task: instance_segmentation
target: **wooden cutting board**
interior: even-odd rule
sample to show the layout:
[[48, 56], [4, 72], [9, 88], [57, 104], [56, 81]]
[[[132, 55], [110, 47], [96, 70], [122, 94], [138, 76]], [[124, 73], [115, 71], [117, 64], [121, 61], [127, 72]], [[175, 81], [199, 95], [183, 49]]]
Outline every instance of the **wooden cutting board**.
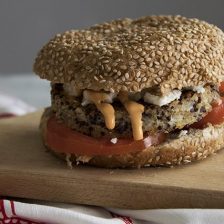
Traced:
[[136, 170], [103, 169], [84, 166], [75, 167], [73, 170], [69, 169], [64, 162], [46, 152], [42, 144], [38, 130], [38, 126], [41, 112], [37, 112], [26, 116], [1, 120], [0, 123], [0, 196], [6, 196], [53, 201], [74, 203], [112, 207], [135, 209], [158, 208], [224, 208], [224, 150], [204, 161], [173, 168], [147, 168]]

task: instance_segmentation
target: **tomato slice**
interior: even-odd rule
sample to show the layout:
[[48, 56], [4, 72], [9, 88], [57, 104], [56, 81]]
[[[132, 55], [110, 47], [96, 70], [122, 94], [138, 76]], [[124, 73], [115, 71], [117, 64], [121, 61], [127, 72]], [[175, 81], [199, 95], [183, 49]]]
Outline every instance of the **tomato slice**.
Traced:
[[221, 98], [221, 99], [220, 103], [215, 103], [213, 104], [213, 108], [211, 112], [210, 112], [204, 117], [199, 121], [189, 126], [192, 128], [196, 128], [199, 129], [203, 128], [209, 123], [211, 123], [213, 125], [219, 124], [223, 122], [224, 122], [224, 98]]
[[152, 145], [155, 145], [165, 141], [166, 135], [162, 133], [159, 133], [155, 135], [146, 137], [142, 140], [135, 141], [132, 139], [126, 138], [118, 139], [117, 143], [115, 144], [112, 143], [109, 138], [104, 137], [100, 138], [94, 138], [80, 133], [69, 128], [63, 124], [57, 122], [56, 118], [53, 115], [47, 122], [46, 138], [46, 142], [49, 147], [54, 150], [58, 152], [71, 153], [78, 155], [94, 156], [97, 155], [108, 155], [121, 154], [140, 151]]
[[[213, 124], [211, 125], [219, 124], [223, 122], [224, 122], [224, 99], [222, 96], [220, 103], [215, 103], [213, 104], [213, 108], [211, 112], [210, 112], [203, 118], [199, 121], [189, 126], [192, 128], [196, 128], [199, 129], [203, 128], [209, 123]], [[220, 93], [224, 93], [224, 82], [221, 82], [219, 87], [219, 91]]]
[[220, 93], [224, 93], [224, 81], [220, 83], [219, 89]]

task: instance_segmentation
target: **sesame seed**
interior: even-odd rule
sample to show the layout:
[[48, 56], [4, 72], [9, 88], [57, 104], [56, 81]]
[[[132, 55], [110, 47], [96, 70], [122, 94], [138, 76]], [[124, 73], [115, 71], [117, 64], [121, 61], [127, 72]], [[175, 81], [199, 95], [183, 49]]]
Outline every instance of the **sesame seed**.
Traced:
[[163, 70], [160, 70], [158, 73], [159, 76], [162, 76], [163, 74]]
[[174, 66], [170, 63], [168, 63], [167, 66], [168, 68], [172, 68]]
[[142, 50], [142, 48], [138, 48], [137, 51], [137, 52], [141, 52]]
[[195, 157], [197, 153], [195, 152], [193, 152], [192, 155], [192, 157]]
[[146, 59], [142, 58], [139, 58], [138, 62], [140, 63], [144, 61]]
[[115, 92], [113, 88], [110, 88], [110, 92], [113, 93]]
[[203, 154], [202, 153], [198, 153], [198, 158], [200, 158]]
[[125, 70], [127, 69], [127, 66], [126, 65], [122, 65], [121, 67], [120, 65], [120, 69]]
[[152, 59], [153, 58], [147, 57], [146, 60], [146, 62], [150, 62]]
[[[166, 16], [148, 16], [137, 20], [125, 19], [96, 25], [88, 29], [67, 31], [64, 33], [56, 35], [40, 52], [37, 57], [34, 66], [34, 70], [40, 77], [59, 82], [71, 82], [79, 77], [79, 80], [75, 82], [77, 86], [84, 88], [88, 88], [95, 84], [94, 89], [102, 89], [102, 83], [98, 87], [96, 82], [104, 83], [103, 89], [109, 92], [112, 87], [116, 93], [124, 86], [129, 90], [135, 89], [140, 91], [144, 88], [148, 88], [153, 87], [154, 83], [159, 84], [163, 95], [176, 88], [181, 89], [185, 87], [208, 83], [215, 85], [220, 82], [223, 73], [224, 65], [224, 48], [223, 41], [224, 37], [223, 32], [216, 27], [200, 20], [190, 19], [180, 16], [176, 17]], [[138, 83], [131, 81], [134, 75]], [[165, 77], [160, 81], [157, 77]], [[123, 77], [118, 81], [118, 77]], [[196, 155], [200, 157], [204, 155]], [[124, 83], [121, 81], [125, 79]]]
[[134, 55], [133, 56], [134, 59], [138, 59], [139, 57], [140, 56], [136, 54]]
[[162, 52], [160, 51], [155, 52], [157, 53], [157, 55], [161, 56], [162, 54]]
[[141, 65], [140, 68], [142, 69], [146, 69], [147, 66], [145, 65]]
[[128, 79], [129, 79], [129, 73], [125, 73], [125, 78]]
[[129, 65], [132, 66], [136, 64], [135, 62], [131, 61], [129, 61]]
[[186, 164], [191, 162], [191, 160], [184, 160], [182, 161]]
[[136, 74], [136, 77], [140, 77], [141, 73], [139, 70]]
[[203, 153], [203, 155], [207, 155], [208, 154], [208, 150], [205, 150]]

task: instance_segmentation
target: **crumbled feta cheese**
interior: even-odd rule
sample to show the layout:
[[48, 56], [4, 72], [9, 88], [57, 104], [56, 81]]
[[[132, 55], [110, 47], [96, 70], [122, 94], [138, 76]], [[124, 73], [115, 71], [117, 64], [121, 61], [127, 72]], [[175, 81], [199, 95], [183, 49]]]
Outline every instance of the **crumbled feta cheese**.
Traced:
[[168, 94], [169, 95], [163, 96], [159, 96], [153, 95], [150, 93], [146, 92], [144, 96], [144, 100], [145, 102], [160, 106], [162, 106], [168, 104], [173, 101], [180, 98], [181, 94], [181, 91], [179, 90], [173, 90], [173, 91]]
[[196, 87], [192, 87], [191, 89], [196, 92], [199, 93], [204, 93], [205, 91], [204, 87], [202, 86], [194, 86]]
[[111, 141], [111, 143], [116, 144], [118, 140], [117, 138], [113, 138], [109, 141]]
[[179, 134], [179, 138], [180, 137], [187, 135], [188, 131], [189, 130], [181, 130]]
[[189, 87], [186, 87], [183, 89], [187, 90], [191, 90], [198, 93], [204, 93], [205, 92], [205, 88], [202, 86], [196, 86], [192, 87], [193, 86]]

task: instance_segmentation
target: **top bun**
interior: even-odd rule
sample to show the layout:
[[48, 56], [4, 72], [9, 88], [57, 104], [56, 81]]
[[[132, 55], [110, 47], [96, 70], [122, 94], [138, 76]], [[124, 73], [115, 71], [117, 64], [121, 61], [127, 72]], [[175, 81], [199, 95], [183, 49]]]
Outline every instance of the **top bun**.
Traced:
[[111, 22], [101, 24], [82, 30], [73, 30], [57, 35], [48, 43], [42, 48], [37, 57], [34, 66], [34, 71], [41, 77], [49, 80], [55, 83], [70, 83], [75, 87], [82, 89], [87, 89], [113, 91], [127, 90], [131, 92], [136, 92], [149, 87], [157, 86], [163, 95], [174, 89], [181, 89], [184, 87], [189, 87], [208, 84], [218, 85], [220, 81], [224, 79], [224, 35], [222, 31], [215, 26], [196, 19], [190, 19], [179, 16], [148, 16], [136, 20], [126, 19], [115, 20]]

